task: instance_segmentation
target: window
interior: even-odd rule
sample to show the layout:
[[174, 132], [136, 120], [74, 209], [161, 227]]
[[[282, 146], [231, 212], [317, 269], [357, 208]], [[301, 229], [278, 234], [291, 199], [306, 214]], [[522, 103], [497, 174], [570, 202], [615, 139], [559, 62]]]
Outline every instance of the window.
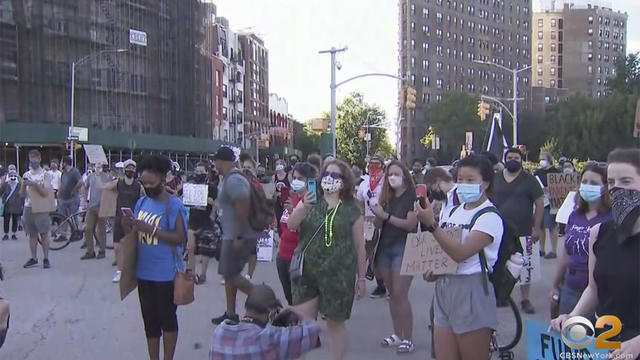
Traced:
[[588, 49], [593, 49], [593, 42], [594, 41], [590, 40], [588, 42]]
[[556, 39], [556, 31], [551, 31], [551, 39]]
[[227, 95], [227, 85], [225, 84], [224, 83], [222, 87], [223, 91], [223, 97], [225, 97], [226, 99]]
[[422, 15], [424, 19], [425, 17], [425, 19], [429, 17], [429, 10], [427, 8], [423, 8], [423, 13]]
[[437, 87], [438, 89], [442, 89], [443, 81], [442, 79], [437, 79]]
[[415, 61], [416, 61], [415, 57], [411, 57], [411, 68], [414, 68], [415, 66]]
[[424, 70], [428, 70], [429, 68], [429, 60], [425, 59], [424, 61], [423, 59], [423, 68]]
[[551, 22], [551, 27], [556, 27], [556, 19], [551, 19], [550, 24]]
[[542, 31], [538, 31], [538, 39], [543, 39], [543, 33]]
[[538, 51], [543, 51], [543, 43], [538, 43], [538, 47], [537, 45]]
[[593, 54], [591, 53], [590, 52], [587, 56], [588, 61], [593, 61]]
[[588, 18], [588, 22], [589, 24], [593, 24], [593, 16], [589, 16]]
[[555, 88], [556, 86], [556, 81], [552, 79], [551, 81], [550, 79], [550, 86], [551, 88]]
[[550, 74], [553, 76], [555, 76], [556, 72], [556, 68], [555, 67], [551, 67], [550, 70]]
[[429, 48], [429, 44], [425, 42], [423, 44], [423, 52], [426, 54], [428, 52]]
[[593, 30], [594, 29], [590, 28], [588, 30], [588, 35], [591, 36], [593, 35]]
[[415, 22], [411, 22], [411, 32], [415, 32]]
[[538, 64], [542, 64], [543, 62], [543, 55], [538, 55], [537, 59], [538, 63]]
[[540, 88], [541, 87], [543, 86], [543, 80], [539, 79], [537, 82], [537, 84]]
[[588, 74], [593, 74], [593, 67], [592, 65], [588, 65]]
[[228, 111], [227, 107], [223, 107], [222, 110], [222, 116], [224, 120], [227, 120], [227, 115]]
[[428, 76], [423, 76], [423, 86], [428, 87], [430, 84], [430, 80]]
[[538, 27], [542, 27], [543, 25], [543, 19], [538, 19]]
[[551, 52], [555, 52], [556, 50], [556, 44], [554, 43], [552, 43], [550, 47]]
[[424, 34], [428, 34], [429, 33], [429, 29], [428, 25], [423, 25], [423, 32]]
[[542, 66], [538, 66], [537, 70], [537, 74], [540, 76], [544, 75], [543, 74], [543, 68]]

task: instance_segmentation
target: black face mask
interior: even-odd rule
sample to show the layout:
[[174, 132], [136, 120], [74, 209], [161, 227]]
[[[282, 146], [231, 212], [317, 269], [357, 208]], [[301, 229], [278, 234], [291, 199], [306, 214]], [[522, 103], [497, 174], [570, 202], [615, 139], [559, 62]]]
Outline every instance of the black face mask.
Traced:
[[157, 186], [153, 187], [144, 187], [145, 192], [148, 197], [152, 198], [156, 198], [161, 195], [164, 190], [164, 186], [162, 183]]
[[130, 179], [134, 178], [136, 174], [136, 172], [134, 171], [129, 170], [125, 171], [125, 176]]
[[507, 170], [508, 171], [512, 173], [515, 173], [521, 170], [522, 168], [522, 163], [516, 160], [510, 160], [505, 163], [505, 167]]
[[429, 194], [430, 196], [428, 197], [434, 200], [443, 201], [447, 200], [447, 196], [445, 192], [441, 190], [431, 190]]

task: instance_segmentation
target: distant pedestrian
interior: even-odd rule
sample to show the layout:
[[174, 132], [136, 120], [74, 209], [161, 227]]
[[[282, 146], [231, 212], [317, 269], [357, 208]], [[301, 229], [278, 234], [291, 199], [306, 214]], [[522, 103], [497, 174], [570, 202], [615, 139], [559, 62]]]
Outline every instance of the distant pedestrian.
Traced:
[[140, 162], [141, 181], [146, 195], [138, 200], [133, 211], [134, 217], [123, 215], [123, 226], [126, 233], [137, 230], [137, 257], [135, 275], [137, 279], [138, 293], [147, 341], [147, 347], [150, 360], [160, 359], [160, 337], [163, 339], [164, 360], [173, 360], [178, 336], [178, 322], [174, 300], [174, 280], [176, 271], [184, 271], [183, 250], [187, 240], [186, 210], [179, 198], [170, 195], [166, 190], [166, 175], [171, 166], [170, 159], [161, 155], [149, 155]]
[[[84, 182], [82, 181], [82, 177], [77, 169], [72, 164], [72, 159], [67, 156], [62, 159], [62, 172], [58, 194], [57, 208], [57, 212], [66, 218], [78, 212], [80, 204], [80, 199], [79, 195], [84, 186]], [[67, 240], [66, 236], [70, 236], [70, 234], [66, 235], [60, 235], [57, 239], [53, 239], [53, 241], [65, 241]], [[67, 224], [64, 224], [65, 229], [60, 229], [62, 233], [67, 233], [71, 230]]]
[[24, 204], [24, 200], [20, 193], [20, 189], [22, 180], [14, 168], [9, 170], [6, 179], [4, 177], [0, 177], [0, 198], [2, 213], [0, 213], [3, 217], [3, 225], [4, 235], [2, 240], [8, 240], [9, 236], [10, 224], [11, 226], [11, 240], [17, 240], [16, 233], [18, 229], [18, 222], [23, 212]]
[[57, 197], [59, 190], [60, 186], [60, 182], [62, 174], [60, 170], [58, 168], [58, 162], [56, 161], [51, 161], [50, 164], [50, 170], [52, 185], [52, 187], [54, 191], [54, 195]]
[[[540, 157], [540, 168], [534, 172], [534, 175], [543, 188], [544, 194], [544, 207], [543, 230], [540, 234], [540, 255], [545, 257], [547, 259], [553, 259], [557, 257], [556, 252], [557, 251], [558, 237], [559, 236], [555, 213], [552, 212], [549, 194], [548, 179], [548, 175], [554, 173], [561, 173], [561, 171], [553, 166], [553, 156], [548, 152], [541, 152]], [[549, 252], [545, 254], [546, 236], [546, 230], [548, 230], [550, 235], [551, 248]]]
[[23, 179], [20, 190], [20, 195], [25, 197], [23, 220], [24, 231], [29, 238], [29, 242], [31, 257], [24, 265], [24, 268], [29, 268], [38, 264], [37, 255], [37, 244], [41, 243], [43, 254], [43, 266], [45, 269], [50, 268], [50, 262], [48, 258], [49, 246], [49, 232], [51, 224], [50, 216], [48, 212], [40, 212], [34, 213], [32, 207], [31, 190], [36, 195], [44, 198], [52, 194], [51, 177], [41, 166], [41, 155], [39, 151], [34, 149], [29, 151], [29, 166], [30, 170], [23, 175]]
[[[106, 218], [99, 216], [99, 211], [103, 189], [109, 182], [113, 180], [110, 174], [105, 171], [106, 164], [95, 164], [95, 172], [88, 175], [85, 185], [86, 190], [88, 194], [88, 204], [86, 216], [86, 220], [84, 238], [87, 251], [81, 258], [81, 260], [94, 259], [94, 258], [101, 259], [105, 258], [106, 254]], [[94, 251], [94, 232], [98, 235], [99, 251], [97, 256]]]

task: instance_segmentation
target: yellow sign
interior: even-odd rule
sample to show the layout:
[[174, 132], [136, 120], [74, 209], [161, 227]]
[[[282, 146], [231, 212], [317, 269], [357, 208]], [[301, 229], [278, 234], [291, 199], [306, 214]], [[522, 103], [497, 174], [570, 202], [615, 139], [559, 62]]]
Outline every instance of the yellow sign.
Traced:
[[574, 316], [566, 320], [562, 326], [561, 335], [563, 340], [570, 348], [578, 350], [587, 348], [593, 342], [595, 330], [596, 329], [604, 329], [606, 324], [612, 328], [595, 337], [595, 349], [606, 350], [613, 350], [621, 348], [621, 342], [617, 341], [607, 341], [620, 334], [622, 327], [622, 323], [618, 317], [611, 315], [606, 315], [598, 318], [595, 324], [595, 329], [593, 324], [587, 318], [580, 316]]

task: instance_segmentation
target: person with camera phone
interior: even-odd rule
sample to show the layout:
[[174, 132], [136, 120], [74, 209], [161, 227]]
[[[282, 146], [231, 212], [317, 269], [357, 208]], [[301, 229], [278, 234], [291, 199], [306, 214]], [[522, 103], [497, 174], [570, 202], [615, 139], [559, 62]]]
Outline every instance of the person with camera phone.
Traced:
[[18, 223], [23, 210], [24, 200], [19, 191], [22, 180], [15, 170], [15, 166], [10, 165], [5, 182], [5, 177], [0, 177], [0, 216], [3, 216], [4, 234], [2, 240], [9, 240], [9, 236], [10, 224], [11, 226], [11, 240], [17, 240], [16, 233], [18, 229]]
[[255, 359], [297, 359], [314, 349], [320, 347], [320, 326], [313, 321], [305, 319], [298, 313], [290, 309], [281, 310], [282, 306], [274, 292], [267, 284], [253, 286], [249, 293], [245, 303], [245, 316], [241, 319], [227, 319], [216, 328], [213, 335], [209, 355], [209, 360]]

